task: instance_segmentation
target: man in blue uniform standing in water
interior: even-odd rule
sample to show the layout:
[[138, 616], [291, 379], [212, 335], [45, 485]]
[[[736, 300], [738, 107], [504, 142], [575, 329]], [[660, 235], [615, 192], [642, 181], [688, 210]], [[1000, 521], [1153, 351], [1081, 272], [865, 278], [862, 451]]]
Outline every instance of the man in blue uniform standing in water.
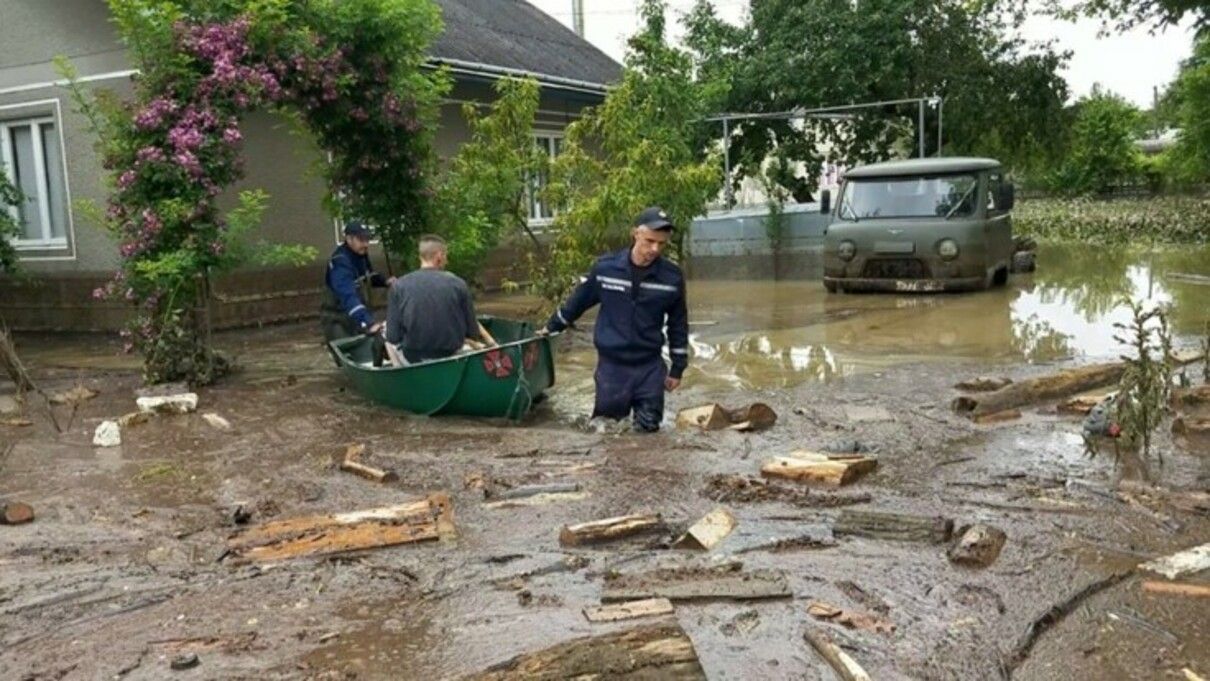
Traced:
[[325, 277], [325, 288], [321, 310], [321, 320], [325, 341], [362, 334], [375, 334], [381, 329], [383, 323], [374, 321], [373, 315], [362, 296], [362, 285], [367, 283], [375, 287], [386, 287], [394, 280], [374, 271], [368, 257], [368, 251], [372, 235], [369, 229], [357, 221], [349, 221], [344, 228], [344, 242], [335, 249], [329, 261]]
[[[677, 390], [688, 363], [688, 325], [684, 279], [680, 268], [660, 255], [668, 244], [674, 226], [660, 207], [652, 207], [641, 212], [634, 222], [632, 245], [627, 249], [601, 257], [584, 280], [550, 319], [544, 331], [550, 333], [563, 331], [594, 305], [601, 305], [594, 332], [594, 344], [598, 352], [598, 364], [595, 376], [596, 391], [593, 417], [623, 419], [632, 414], [635, 430], [642, 432], [657, 432], [663, 418], [665, 391]], [[672, 367], [665, 363], [662, 353], [666, 340]]]

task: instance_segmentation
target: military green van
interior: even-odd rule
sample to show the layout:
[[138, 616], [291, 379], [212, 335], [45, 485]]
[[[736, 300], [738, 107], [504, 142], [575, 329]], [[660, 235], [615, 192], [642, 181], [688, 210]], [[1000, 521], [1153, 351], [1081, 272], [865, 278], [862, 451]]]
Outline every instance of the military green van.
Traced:
[[854, 168], [846, 173], [825, 233], [824, 284], [828, 291], [870, 291], [919, 292], [978, 290], [1006, 283], [1014, 251], [1010, 212], [1014, 202], [1014, 190], [997, 160], [982, 158], [932, 158], [879, 163]]

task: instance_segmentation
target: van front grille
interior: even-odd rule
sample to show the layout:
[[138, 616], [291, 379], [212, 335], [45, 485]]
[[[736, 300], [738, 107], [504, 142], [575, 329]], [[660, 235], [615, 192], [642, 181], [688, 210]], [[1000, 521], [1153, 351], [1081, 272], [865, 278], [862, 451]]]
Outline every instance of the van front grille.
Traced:
[[893, 258], [891, 259], [874, 259], [866, 261], [862, 274], [862, 278], [883, 279], [930, 279], [930, 273], [926, 265], [920, 260], [912, 258]]

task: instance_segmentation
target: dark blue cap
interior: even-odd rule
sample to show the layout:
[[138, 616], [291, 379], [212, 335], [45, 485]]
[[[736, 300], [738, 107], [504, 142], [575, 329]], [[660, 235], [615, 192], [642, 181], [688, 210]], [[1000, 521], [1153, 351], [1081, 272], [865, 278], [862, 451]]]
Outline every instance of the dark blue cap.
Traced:
[[368, 239], [374, 238], [371, 230], [358, 220], [351, 220], [346, 223], [343, 231], [346, 236], [353, 236]]
[[650, 229], [659, 231], [666, 230], [671, 230], [675, 227], [668, 219], [667, 213], [660, 206], [652, 206], [644, 210], [634, 219], [634, 227], [644, 226]]

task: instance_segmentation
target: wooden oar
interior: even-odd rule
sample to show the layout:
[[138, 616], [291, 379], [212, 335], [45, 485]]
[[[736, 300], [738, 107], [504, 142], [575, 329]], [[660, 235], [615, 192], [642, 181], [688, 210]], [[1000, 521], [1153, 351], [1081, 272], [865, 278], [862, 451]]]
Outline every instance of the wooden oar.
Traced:
[[499, 344], [481, 322], [477, 322], [481, 337], [489, 344], [487, 345], [495, 346]]

